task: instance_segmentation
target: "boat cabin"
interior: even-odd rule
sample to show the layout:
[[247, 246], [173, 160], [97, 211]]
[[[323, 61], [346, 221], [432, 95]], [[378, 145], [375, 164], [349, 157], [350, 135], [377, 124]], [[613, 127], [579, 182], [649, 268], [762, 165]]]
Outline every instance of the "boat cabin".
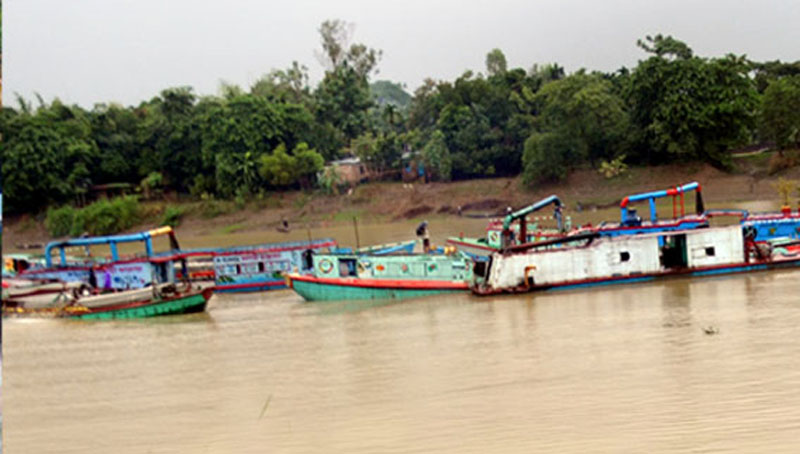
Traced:
[[572, 285], [628, 277], [660, 275], [690, 269], [698, 269], [745, 262], [745, 244], [741, 227], [731, 226], [612, 237], [596, 236], [587, 238], [582, 244], [559, 248], [539, 249], [531, 247], [521, 251], [494, 254], [490, 263], [482, 276], [477, 276], [477, 283], [493, 289], [531, 289], [540, 286]]
[[463, 254], [410, 254], [377, 256], [373, 255], [339, 254], [314, 254], [313, 259], [313, 273], [316, 278], [355, 278], [397, 280], [448, 280], [459, 281], [472, 280], [472, 261]]

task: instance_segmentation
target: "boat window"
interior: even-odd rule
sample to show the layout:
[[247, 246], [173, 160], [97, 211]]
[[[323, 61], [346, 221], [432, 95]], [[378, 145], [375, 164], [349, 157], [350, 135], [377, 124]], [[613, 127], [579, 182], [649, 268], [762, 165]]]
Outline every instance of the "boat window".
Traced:
[[262, 262], [258, 262], [258, 271], [259, 273], [263, 273], [265, 270], [265, 264]]
[[356, 259], [339, 259], [339, 266], [340, 276], [343, 277], [353, 276], [357, 276], [356, 271]]
[[241, 267], [240, 265], [236, 265], [236, 274], [241, 274]]
[[713, 247], [706, 247], [705, 250], [707, 256], [715, 256], [715, 248]]
[[626, 251], [620, 253], [620, 261], [622, 262], [626, 262], [630, 260], [630, 253]]

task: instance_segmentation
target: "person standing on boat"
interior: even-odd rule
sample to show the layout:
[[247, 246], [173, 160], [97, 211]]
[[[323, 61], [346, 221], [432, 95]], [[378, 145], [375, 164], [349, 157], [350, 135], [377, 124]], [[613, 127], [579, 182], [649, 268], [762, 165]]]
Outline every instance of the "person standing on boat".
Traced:
[[416, 232], [417, 236], [421, 239], [423, 246], [423, 251], [426, 253], [430, 252], [430, 244], [428, 228], [428, 221], [424, 221], [417, 227]]

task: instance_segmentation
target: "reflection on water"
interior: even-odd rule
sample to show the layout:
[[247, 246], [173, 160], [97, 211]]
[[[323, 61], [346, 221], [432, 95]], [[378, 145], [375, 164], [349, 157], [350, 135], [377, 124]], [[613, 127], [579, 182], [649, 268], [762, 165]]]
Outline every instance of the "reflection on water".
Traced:
[[[10, 453], [156, 452], [629, 452], [796, 452], [800, 421], [800, 380], [798, 330], [800, 323], [800, 271], [699, 280], [680, 280], [631, 286], [487, 298], [461, 294], [400, 302], [309, 304], [290, 292], [213, 297], [208, 314], [139, 321], [92, 323], [45, 320], [9, 320], [5, 322], [4, 393], [4, 448]], [[703, 327], [718, 327], [718, 335], [705, 335]]]

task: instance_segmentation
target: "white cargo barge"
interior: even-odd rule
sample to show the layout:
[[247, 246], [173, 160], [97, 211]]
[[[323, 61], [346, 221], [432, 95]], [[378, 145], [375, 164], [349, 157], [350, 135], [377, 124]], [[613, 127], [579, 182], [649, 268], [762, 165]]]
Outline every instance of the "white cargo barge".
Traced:
[[776, 253], [768, 245], [758, 245], [744, 237], [741, 226], [729, 226], [662, 232], [628, 236], [604, 237], [597, 235], [585, 235], [579, 245], [573, 237], [571, 246], [557, 248], [547, 247], [549, 242], [522, 245], [494, 253], [487, 264], [477, 266], [473, 291], [478, 294], [490, 294], [508, 292], [524, 292], [565, 287], [578, 287], [608, 284], [637, 282], [678, 275], [700, 276], [755, 271], [777, 268], [800, 266], [800, 247], [783, 248], [781, 253]]

